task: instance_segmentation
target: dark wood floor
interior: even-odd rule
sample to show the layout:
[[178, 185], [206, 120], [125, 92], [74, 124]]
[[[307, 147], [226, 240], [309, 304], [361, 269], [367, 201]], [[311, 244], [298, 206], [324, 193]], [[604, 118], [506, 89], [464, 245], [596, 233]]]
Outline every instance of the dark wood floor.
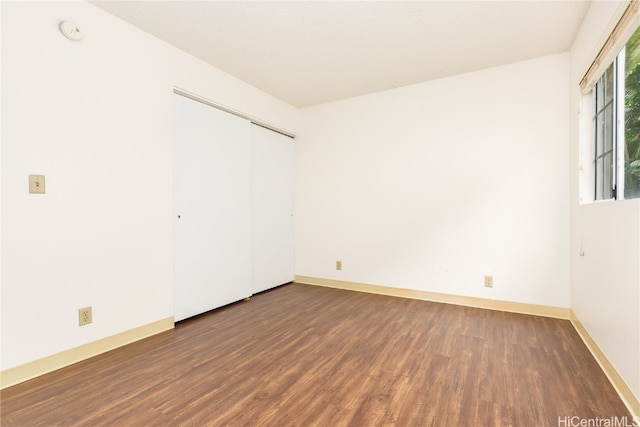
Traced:
[[446, 426], [559, 426], [559, 418], [576, 416], [585, 419], [631, 416], [568, 320], [567, 321], [303, 285], [293, 283], [181, 323], [172, 330], [1, 391], [1, 426]]

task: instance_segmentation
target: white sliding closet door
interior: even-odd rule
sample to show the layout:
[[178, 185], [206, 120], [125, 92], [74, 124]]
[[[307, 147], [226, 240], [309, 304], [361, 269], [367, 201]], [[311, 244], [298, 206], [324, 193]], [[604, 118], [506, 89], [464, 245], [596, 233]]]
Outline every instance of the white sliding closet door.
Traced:
[[251, 185], [251, 134], [254, 126], [246, 120], [178, 95], [174, 95], [175, 109], [174, 140], [174, 200], [175, 210], [174, 245], [174, 317], [178, 321], [250, 296], [252, 292]]
[[252, 213], [253, 219], [253, 294], [294, 280], [294, 220], [293, 215], [294, 173], [294, 144], [293, 139], [275, 132], [253, 125], [252, 139], [253, 199]]

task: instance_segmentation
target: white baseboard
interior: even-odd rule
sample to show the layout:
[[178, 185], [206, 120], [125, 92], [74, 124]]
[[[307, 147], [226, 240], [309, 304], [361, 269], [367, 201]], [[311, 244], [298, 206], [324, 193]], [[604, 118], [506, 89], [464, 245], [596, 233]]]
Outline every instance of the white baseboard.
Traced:
[[295, 282], [306, 284], [314, 285], [386, 295], [466, 306], [502, 311], [556, 318], [569, 320], [570, 316], [570, 309], [566, 308], [497, 300], [440, 293], [375, 285], [353, 282], [342, 281], [295, 275]]
[[145, 325], [77, 347], [21, 365], [0, 372], [0, 389], [6, 388], [64, 367], [128, 344], [170, 329], [174, 328], [174, 318], [170, 317]]
[[572, 310], [570, 320], [577, 332], [604, 372], [633, 416], [640, 420], [640, 399], [635, 395], [595, 341], [587, 331]]

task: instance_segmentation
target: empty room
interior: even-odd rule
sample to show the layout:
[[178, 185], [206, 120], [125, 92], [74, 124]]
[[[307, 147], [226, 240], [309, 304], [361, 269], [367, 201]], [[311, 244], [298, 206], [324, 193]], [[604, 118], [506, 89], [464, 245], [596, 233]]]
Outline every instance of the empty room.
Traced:
[[640, 426], [640, 0], [574, 1], [1, 1], [0, 425], [8, 426]]

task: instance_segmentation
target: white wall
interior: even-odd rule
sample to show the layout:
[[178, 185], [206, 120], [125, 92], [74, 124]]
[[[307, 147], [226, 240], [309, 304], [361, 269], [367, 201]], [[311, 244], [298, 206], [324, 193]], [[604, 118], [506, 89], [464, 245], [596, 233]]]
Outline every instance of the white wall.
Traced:
[[[2, 343], [1, 366], [3, 370], [171, 316], [173, 312], [172, 255], [173, 212], [172, 187], [172, 90], [175, 85], [284, 129], [296, 130], [297, 110], [83, 2], [2, 2], [2, 261], [1, 284]], [[71, 19], [82, 27], [87, 37], [81, 42], [70, 42], [58, 30], [59, 21]], [[28, 195], [27, 175], [46, 174], [47, 195]], [[77, 309], [93, 305], [93, 324], [80, 328], [77, 324]]]
[[[571, 268], [571, 307], [634, 391], [640, 397], [640, 207], [638, 201], [578, 206], [578, 80], [621, 11], [618, 2], [594, 2], [570, 54], [570, 75], [567, 55], [558, 55], [305, 109], [297, 139], [296, 274], [549, 305], [569, 306], [569, 264]], [[145, 34], [89, 5], [81, 2], [0, 2], [2, 29], [1, 319], [1, 369], [6, 369], [172, 315], [172, 93], [175, 85], [282, 128], [297, 131], [297, 110], [220, 71]], [[84, 42], [70, 43], [57, 30], [59, 20], [74, 19], [87, 32]], [[47, 195], [27, 194], [27, 174], [47, 176]], [[93, 305], [94, 324], [78, 328], [77, 308]], [[482, 288], [483, 274], [495, 275], [495, 289]], [[336, 259], [344, 262], [343, 272], [334, 271]], [[585, 257], [578, 257], [581, 238], [585, 246]], [[569, 248], [569, 205], [572, 228]], [[571, 131], [570, 158], [566, 143]], [[571, 165], [568, 187], [567, 164]]]
[[[579, 108], [581, 97], [579, 82], [626, 6], [626, 2], [593, 2], [571, 50], [571, 168], [571, 305], [574, 313], [621, 375], [636, 397], [640, 398], [640, 200], [579, 204], [579, 153], [580, 129], [585, 127], [581, 120], [591, 121], [590, 117], [581, 118]], [[580, 256], [581, 245], [585, 256]]]
[[[296, 274], [315, 277], [569, 308], [569, 188], [567, 172], [569, 127], [568, 54], [561, 54], [303, 109], [296, 145]], [[483, 275], [494, 275], [494, 289], [483, 288]], [[335, 271], [335, 260], [343, 261], [343, 271]]]

